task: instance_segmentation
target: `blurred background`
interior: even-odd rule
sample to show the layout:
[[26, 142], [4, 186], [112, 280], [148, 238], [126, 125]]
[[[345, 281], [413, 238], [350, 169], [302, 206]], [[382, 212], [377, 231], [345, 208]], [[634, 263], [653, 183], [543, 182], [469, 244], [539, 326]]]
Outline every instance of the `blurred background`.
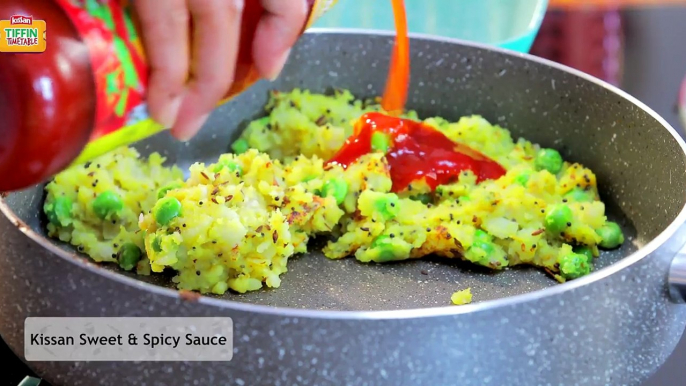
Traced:
[[[686, 1], [643, 1], [639, 0], [619, 1], [550, 0], [548, 8], [530, 52], [534, 54], [575, 68], [602, 79], [623, 89], [645, 103], [663, 117], [684, 137], [684, 129], [680, 124], [676, 105], [680, 84], [686, 73]], [[686, 338], [682, 338], [681, 342], [666, 364], [643, 385], [647, 386], [686, 385]]]
[[[408, 25], [411, 32], [439, 35], [493, 45], [521, 52], [528, 52], [581, 70], [622, 88], [652, 107], [683, 134], [675, 109], [679, 85], [686, 72], [686, 45], [682, 40], [686, 38], [686, 0], [405, 0], [408, 17]], [[339, 27], [394, 30], [394, 22], [389, 0], [338, 0], [337, 4], [314, 26], [321, 27]]]
[[[655, 110], [683, 135], [676, 108], [677, 96], [680, 84], [686, 73], [686, 0], [406, 0], [411, 31], [454, 37], [530, 53], [576, 68], [622, 88]], [[388, 0], [339, 0], [339, 4], [318, 23], [317, 27], [339, 27], [393, 29], [393, 21]], [[686, 385], [686, 339], [682, 339], [680, 346], [664, 366], [644, 385], [649, 386]], [[0, 349], [4, 362], [0, 385], [16, 385], [31, 373], [0, 340]]]

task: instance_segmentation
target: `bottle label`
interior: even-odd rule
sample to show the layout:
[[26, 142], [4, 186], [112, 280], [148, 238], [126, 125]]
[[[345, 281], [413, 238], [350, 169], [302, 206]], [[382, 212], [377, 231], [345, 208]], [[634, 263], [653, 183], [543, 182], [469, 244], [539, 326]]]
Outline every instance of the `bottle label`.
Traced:
[[[96, 110], [94, 126], [89, 143], [74, 163], [81, 163], [121, 146], [143, 139], [165, 129], [149, 118], [145, 101], [148, 71], [142, 42], [133, 18], [130, 0], [55, 0], [70, 19], [88, 48], [92, 71], [95, 82]], [[311, 10], [305, 28], [307, 29], [338, 1], [336, 0], [307, 0]]]
[[94, 127], [89, 143], [77, 160], [79, 162], [95, 157], [115, 148], [144, 138], [164, 129], [148, 118], [145, 102], [145, 94], [147, 82], [147, 67], [142, 42], [131, 17], [129, 1], [125, 0], [56, 0], [70, 19], [88, 48], [92, 72], [95, 83], [95, 99], [96, 109]]

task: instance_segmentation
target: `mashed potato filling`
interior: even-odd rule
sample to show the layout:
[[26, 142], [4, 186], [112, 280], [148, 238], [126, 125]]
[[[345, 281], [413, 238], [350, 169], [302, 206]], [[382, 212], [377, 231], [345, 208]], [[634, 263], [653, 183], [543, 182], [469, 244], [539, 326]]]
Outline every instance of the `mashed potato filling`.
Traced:
[[356, 100], [348, 91], [338, 91], [331, 97], [294, 89], [291, 93], [272, 93], [266, 116], [253, 122], [232, 146], [233, 152], [221, 156], [214, 164], [192, 164], [185, 182], [179, 169], [162, 166], [164, 159], [155, 153], [143, 160], [133, 148], [124, 148], [62, 173], [46, 186], [47, 195], [44, 207], [49, 235], [71, 244], [98, 262], [117, 262], [123, 269], [148, 274], [172, 270], [177, 288], [221, 295], [230, 289], [238, 293], [279, 286], [290, 256], [308, 251], [308, 240], [319, 235], [330, 239], [322, 252], [332, 260], [353, 256], [363, 263], [400, 261], [432, 255], [462, 259], [495, 270], [522, 264], [540, 267], [561, 282], [589, 274], [600, 248], [616, 248], [625, 240], [618, 225], [606, 219], [604, 203], [599, 200], [595, 174], [580, 164], [565, 162], [559, 153], [520, 139], [515, 142], [508, 131], [477, 116], [464, 117], [454, 123], [438, 117], [420, 121], [413, 111], [403, 117], [419, 122], [463, 148], [473, 149], [502, 166], [502, 173], [487, 180], [471, 170], [463, 170], [436, 186], [436, 180], [422, 177], [399, 189], [394, 183], [387, 137], [373, 136], [370, 150], [346, 164], [329, 162], [352, 135], [360, 134], [354, 122], [364, 113], [381, 111], [376, 102]]

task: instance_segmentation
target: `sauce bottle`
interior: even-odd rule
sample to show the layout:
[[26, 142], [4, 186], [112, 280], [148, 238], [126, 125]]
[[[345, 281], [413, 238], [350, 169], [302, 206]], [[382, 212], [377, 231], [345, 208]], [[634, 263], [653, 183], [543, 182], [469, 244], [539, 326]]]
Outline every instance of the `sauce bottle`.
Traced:
[[[148, 71], [140, 38], [128, 2], [123, 0], [1, 0], [0, 5], [0, 112], [0, 192], [24, 188], [43, 181], [72, 163], [87, 160], [120, 146], [149, 136], [164, 129], [148, 117], [145, 105], [145, 99]], [[235, 81], [225, 100], [229, 99], [244, 90], [259, 79], [252, 62], [251, 45], [256, 27], [263, 10], [258, 0], [246, 0], [243, 13], [242, 30]], [[338, 0], [308, 0], [310, 14], [303, 31], [310, 26]]]

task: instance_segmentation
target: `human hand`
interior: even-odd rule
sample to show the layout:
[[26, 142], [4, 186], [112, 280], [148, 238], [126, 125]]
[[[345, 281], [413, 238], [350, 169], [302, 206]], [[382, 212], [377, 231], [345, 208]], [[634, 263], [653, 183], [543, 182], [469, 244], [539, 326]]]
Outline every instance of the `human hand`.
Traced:
[[233, 82], [240, 42], [242, 15], [246, 2], [259, 1], [264, 9], [252, 43], [253, 58], [257, 71], [263, 78], [272, 79], [277, 77], [286, 61], [291, 48], [297, 39], [306, 21], [308, 11], [306, 0], [164, 0], [137, 0], [133, 2], [140, 22], [150, 70], [148, 93], [148, 107], [151, 117], [171, 130], [172, 135], [182, 140], [190, 139], [200, 128], [216, 105], [228, 92]]

